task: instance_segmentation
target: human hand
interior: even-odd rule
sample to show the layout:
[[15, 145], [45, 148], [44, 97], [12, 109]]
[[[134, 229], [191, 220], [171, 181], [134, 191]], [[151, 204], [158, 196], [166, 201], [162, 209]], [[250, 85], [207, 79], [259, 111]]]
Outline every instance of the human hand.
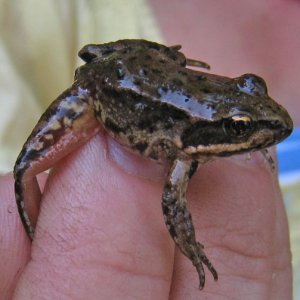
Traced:
[[[0, 257], [2, 269], [0, 276], [0, 299], [23, 299], [197, 299], [203, 297], [207, 299], [291, 299], [291, 262], [287, 222], [283, 204], [277, 182], [259, 153], [253, 155], [250, 161], [242, 159], [223, 159], [201, 166], [189, 185], [187, 196], [194, 222], [198, 240], [205, 245], [205, 252], [219, 273], [219, 282], [214, 282], [206, 269], [207, 280], [203, 291], [198, 290], [198, 276], [190, 261], [175, 249], [164, 223], [160, 201], [163, 186], [162, 171], [156, 170], [157, 164], [124, 154], [135, 169], [130, 171], [157, 178], [157, 181], [130, 174], [111, 159], [111, 152], [116, 153], [115, 144], [107, 153], [104, 137], [98, 135], [77, 151], [71, 154], [56, 167], [48, 177], [33, 243], [29, 242], [18, 216], [13, 193], [13, 180], [11, 174], [0, 179], [1, 205], [0, 209], [1, 231]], [[42, 175], [40, 179], [42, 186], [47, 176]], [[123, 157], [123, 162], [129, 162]]]

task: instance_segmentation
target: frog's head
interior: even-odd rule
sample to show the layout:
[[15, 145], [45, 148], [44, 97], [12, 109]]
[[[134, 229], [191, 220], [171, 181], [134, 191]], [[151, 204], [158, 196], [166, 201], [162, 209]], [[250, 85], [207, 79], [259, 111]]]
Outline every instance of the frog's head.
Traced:
[[226, 81], [220, 89], [220, 78], [213, 75], [207, 79], [211, 83], [207, 84], [207, 89], [213, 88], [213, 83], [215, 79], [218, 83], [218, 87], [215, 86], [215, 93], [207, 93], [206, 98], [201, 104], [210, 112], [205, 114], [202, 113], [194, 117], [195, 122], [184, 132], [181, 139], [183, 144], [184, 152], [188, 154], [197, 156], [203, 154], [217, 156], [228, 156], [234, 154], [263, 149], [278, 143], [291, 134], [293, 127], [293, 122], [287, 111], [280, 105], [268, 96], [266, 84], [262, 78], [252, 74], [246, 74], [233, 79], [221, 79]]

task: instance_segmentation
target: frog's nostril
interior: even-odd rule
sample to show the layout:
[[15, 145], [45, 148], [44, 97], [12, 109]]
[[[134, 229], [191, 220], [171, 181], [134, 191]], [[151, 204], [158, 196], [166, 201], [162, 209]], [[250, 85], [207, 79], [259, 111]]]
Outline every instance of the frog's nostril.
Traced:
[[272, 121], [271, 122], [271, 127], [275, 129], [283, 128], [283, 124], [281, 120], [274, 120]]

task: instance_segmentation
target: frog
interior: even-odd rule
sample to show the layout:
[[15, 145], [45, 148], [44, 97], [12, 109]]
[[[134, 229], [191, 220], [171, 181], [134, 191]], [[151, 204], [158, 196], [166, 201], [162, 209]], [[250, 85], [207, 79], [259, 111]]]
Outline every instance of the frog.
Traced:
[[204, 265], [210, 271], [214, 280], [218, 281], [218, 273], [204, 251], [204, 246], [197, 241], [194, 227], [186, 196], [188, 184], [200, 165], [217, 158], [260, 151], [268, 158], [266, 149], [282, 141], [292, 132], [293, 122], [286, 109], [272, 99], [268, 94], [266, 83], [261, 77], [250, 73], [232, 78], [201, 71], [197, 67], [209, 69], [209, 65], [201, 61], [187, 58], [180, 50], [181, 46], [166, 46], [155, 42], [139, 39], [126, 39], [102, 44], [89, 44], [83, 47], [78, 54], [85, 63], [76, 69], [73, 84], [54, 100], [40, 118], [24, 145], [15, 163], [14, 170], [16, 202], [21, 220], [28, 236], [32, 241], [37, 222], [42, 195], [37, 180], [37, 174], [56, 166], [67, 155], [88, 141], [103, 128], [115, 141], [128, 150], [162, 164], [169, 164], [169, 170], [166, 176], [161, 201], [162, 209], [165, 223], [171, 237], [179, 249], [193, 264], [198, 274], [199, 290], [203, 289], [205, 284], [205, 274]]

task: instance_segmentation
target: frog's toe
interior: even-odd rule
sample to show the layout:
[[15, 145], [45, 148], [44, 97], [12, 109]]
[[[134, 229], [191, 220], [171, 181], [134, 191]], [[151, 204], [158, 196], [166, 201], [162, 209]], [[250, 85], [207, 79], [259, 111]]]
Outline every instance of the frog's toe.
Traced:
[[204, 261], [203, 259], [203, 263], [205, 264], [212, 274], [215, 281], [219, 280], [218, 279], [218, 275], [217, 271], [216, 271], [211, 263], [207, 258], [206, 256]]
[[212, 264], [207, 257], [203, 251], [204, 246], [201, 243], [197, 242], [197, 253], [192, 260], [193, 263], [198, 273], [199, 279], [199, 288], [201, 291], [204, 287], [205, 283], [205, 274], [203, 266], [203, 264], [206, 265], [209, 270], [212, 274], [215, 281], [219, 280], [218, 279], [218, 275]]
[[[217, 281], [218, 279], [218, 274], [217, 272], [210, 261], [209, 260], [203, 251], [201, 251], [202, 253], [200, 254], [202, 263], [206, 265], [206, 266], [209, 270], [213, 276], [214, 280]], [[199, 275], [200, 277], [200, 274]]]
[[201, 259], [202, 258], [198, 259], [196, 264], [193, 265], [195, 266], [198, 273], [199, 281], [199, 289], [202, 290], [204, 288], [205, 284], [205, 273], [202, 262], [201, 263]]

